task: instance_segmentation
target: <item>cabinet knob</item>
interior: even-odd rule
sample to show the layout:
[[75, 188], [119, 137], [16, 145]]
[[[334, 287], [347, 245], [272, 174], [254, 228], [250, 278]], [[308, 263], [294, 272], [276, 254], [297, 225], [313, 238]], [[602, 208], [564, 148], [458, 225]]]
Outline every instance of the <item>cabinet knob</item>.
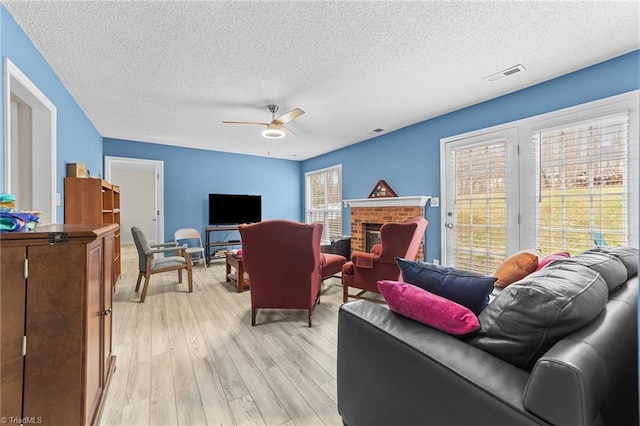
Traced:
[[112, 308], [111, 307], [105, 310], [100, 312], [100, 315], [106, 316], [110, 314], [112, 312]]

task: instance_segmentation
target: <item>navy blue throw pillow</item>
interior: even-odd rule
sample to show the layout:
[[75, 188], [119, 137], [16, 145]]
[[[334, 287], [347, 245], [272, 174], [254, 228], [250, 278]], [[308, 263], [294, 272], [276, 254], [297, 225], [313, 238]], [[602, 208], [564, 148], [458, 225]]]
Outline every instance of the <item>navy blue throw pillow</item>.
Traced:
[[397, 263], [402, 273], [403, 281], [417, 286], [435, 294], [453, 301], [468, 308], [477, 315], [489, 304], [489, 295], [492, 291], [497, 278], [485, 276], [477, 273], [418, 261], [396, 258]]

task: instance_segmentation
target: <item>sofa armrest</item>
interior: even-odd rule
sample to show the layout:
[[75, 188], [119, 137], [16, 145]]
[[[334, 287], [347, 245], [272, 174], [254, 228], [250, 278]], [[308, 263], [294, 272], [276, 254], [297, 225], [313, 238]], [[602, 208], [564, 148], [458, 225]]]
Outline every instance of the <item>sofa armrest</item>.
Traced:
[[539, 359], [533, 369], [524, 396], [525, 408], [557, 426], [592, 425], [638, 425], [637, 306], [638, 277], [622, 285], [611, 297], [602, 313], [586, 326], [557, 343]]
[[541, 425], [548, 424], [526, 412], [523, 403], [523, 393], [530, 374], [454, 337], [394, 313], [381, 305], [362, 300], [345, 304], [340, 308], [338, 327], [338, 410], [346, 424], [352, 426], [401, 424], [405, 425], [436, 424], [458, 425], [466, 424], [494, 426], [498, 424]]

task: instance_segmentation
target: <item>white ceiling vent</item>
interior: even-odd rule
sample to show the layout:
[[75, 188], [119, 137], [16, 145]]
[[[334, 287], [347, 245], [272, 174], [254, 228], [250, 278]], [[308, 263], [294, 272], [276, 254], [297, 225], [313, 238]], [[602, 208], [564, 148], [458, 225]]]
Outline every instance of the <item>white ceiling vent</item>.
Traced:
[[524, 66], [520, 64], [513, 66], [494, 74], [487, 77], [485, 77], [485, 80], [490, 82], [498, 80], [504, 77], [512, 76], [512, 75], [516, 74], [525, 70]]

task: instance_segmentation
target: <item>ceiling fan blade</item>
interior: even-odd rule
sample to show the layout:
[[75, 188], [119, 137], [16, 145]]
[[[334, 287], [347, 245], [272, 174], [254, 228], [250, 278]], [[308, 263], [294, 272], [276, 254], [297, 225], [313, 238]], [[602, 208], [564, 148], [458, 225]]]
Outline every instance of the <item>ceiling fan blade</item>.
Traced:
[[304, 111], [299, 108], [296, 108], [274, 119], [272, 122], [273, 123], [282, 125], [287, 123], [297, 118], [306, 112]]
[[279, 127], [284, 130], [288, 137], [289, 136], [297, 136], [297, 134], [295, 132], [283, 125]]
[[233, 121], [223, 120], [222, 123], [227, 124], [246, 124], [259, 125], [263, 125], [268, 126], [269, 124], [270, 123], [259, 122], [239, 121]]

